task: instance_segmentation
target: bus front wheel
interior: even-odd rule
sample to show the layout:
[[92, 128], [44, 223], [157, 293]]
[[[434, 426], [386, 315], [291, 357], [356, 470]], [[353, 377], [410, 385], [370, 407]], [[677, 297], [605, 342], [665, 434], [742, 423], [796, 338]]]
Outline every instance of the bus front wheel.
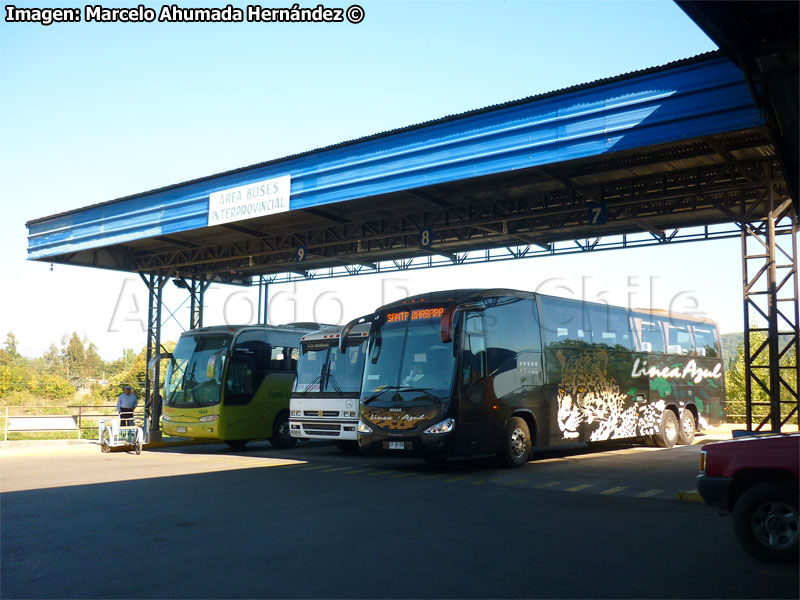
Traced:
[[516, 417], [512, 417], [509, 421], [505, 429], [502, 456], [505, 465], [509, 467], [519, 467], [525, 464], [528, 460], [530, 456], [532, 448], [532, 444], [530, 432], [527, 424], [522, 418]]
[[231, 448], [235, 450], [240, 450], [244, 448], [250, 440], [244, 439], [246, 440], [225, 440], [225, 444]]
[[276, 416], [273, 426], [272, 438], [270, 440], [272, 446], [277, 449], [286, 449], [294, 447], [297, 443], [297, 439], [292, 437], [290, 433], [288, 411], [283, 411]]

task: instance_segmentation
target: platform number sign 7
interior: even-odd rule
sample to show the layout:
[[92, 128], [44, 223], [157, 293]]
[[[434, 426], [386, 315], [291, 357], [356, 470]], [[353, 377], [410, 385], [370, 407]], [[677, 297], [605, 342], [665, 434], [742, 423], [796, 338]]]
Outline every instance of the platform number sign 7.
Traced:
[[419, 242], [420, 247], [424, 248], [428, 248], [432, 246], [433, 242], [433, 229], [429, 228], [420, 229]]
[[603, 202], [593, 202], [588, 205], [588, 220], [590, 225], [603, 225], [607, 223], [607, 215], [606, 204]]

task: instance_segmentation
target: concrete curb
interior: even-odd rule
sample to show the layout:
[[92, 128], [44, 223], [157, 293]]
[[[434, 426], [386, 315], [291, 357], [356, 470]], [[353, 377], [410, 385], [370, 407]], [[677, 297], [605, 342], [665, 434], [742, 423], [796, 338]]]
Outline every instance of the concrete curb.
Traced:
[[674, 499], [678, 501], [687, 502], [703, 503], [703, 500], [699, 493], [692, 491], [677, 491]]

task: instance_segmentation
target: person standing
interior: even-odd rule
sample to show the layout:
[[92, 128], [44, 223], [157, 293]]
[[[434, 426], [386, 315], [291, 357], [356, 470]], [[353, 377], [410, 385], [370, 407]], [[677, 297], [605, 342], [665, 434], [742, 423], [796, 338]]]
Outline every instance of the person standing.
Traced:
[[120, 417], [120, 426], [130, 426], [134, 425], [133, 418], [133, 413], [138, 403], [137, 397], [132, 393], [132, 389], [130, 385], [125, 385], [123, 388], [124, 393], [118, 397], [116, 407]]

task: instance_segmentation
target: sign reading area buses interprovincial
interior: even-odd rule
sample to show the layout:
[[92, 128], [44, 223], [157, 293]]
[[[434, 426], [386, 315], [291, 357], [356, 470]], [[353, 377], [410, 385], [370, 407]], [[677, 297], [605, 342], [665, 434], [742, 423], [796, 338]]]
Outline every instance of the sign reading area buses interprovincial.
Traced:
[[291, 176], [287, 175], [213, 193], [211, 193], [209, 201], [208, 226], [210, 226], [284, 212], [289, 210]]

